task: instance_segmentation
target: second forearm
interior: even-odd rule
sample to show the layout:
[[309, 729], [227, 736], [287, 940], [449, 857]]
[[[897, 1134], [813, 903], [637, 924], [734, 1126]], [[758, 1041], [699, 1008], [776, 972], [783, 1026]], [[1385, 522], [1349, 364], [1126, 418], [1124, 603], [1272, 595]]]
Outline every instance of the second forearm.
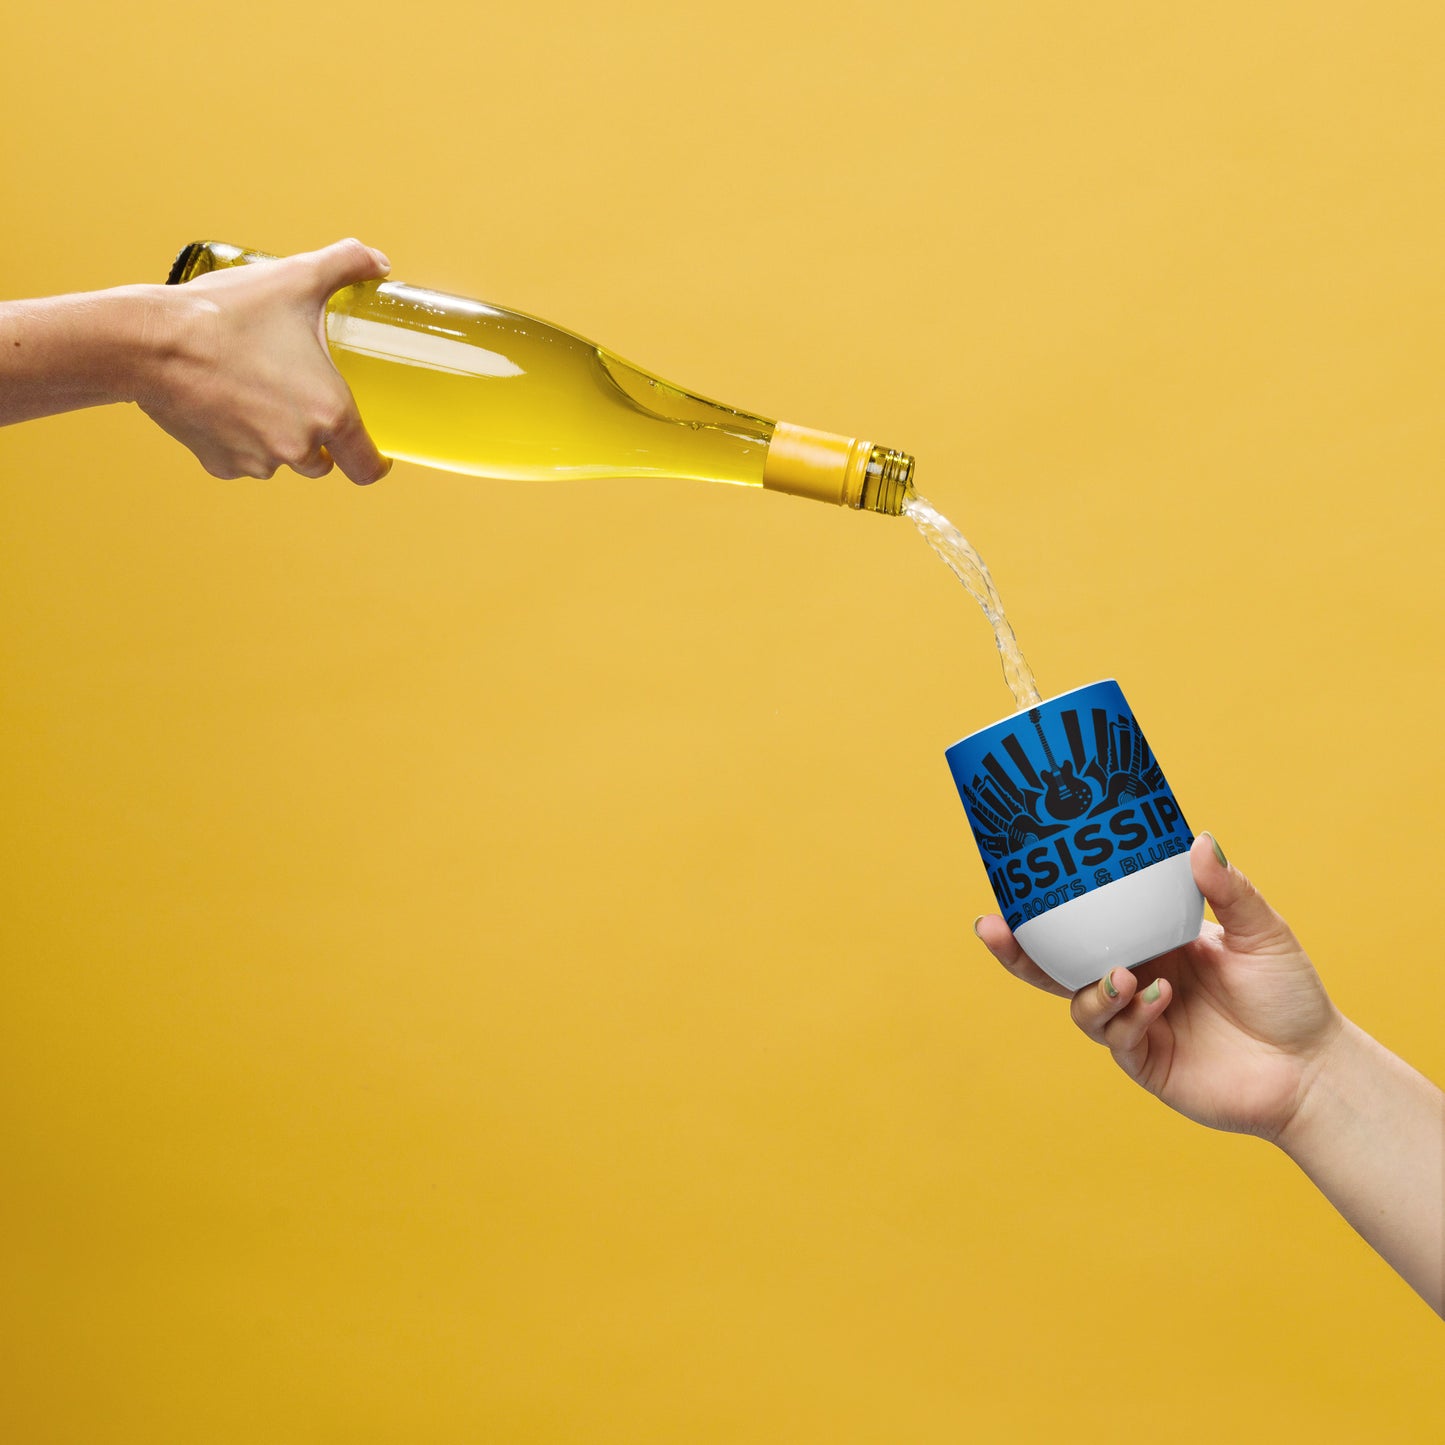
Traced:
[[1445, 1314], [1445, 1097], [1439, 1088], [1348, 1021], [1323, 1060], [1299, 1113], [1277, 1141], [1359, 1233], [1438, 1313]]

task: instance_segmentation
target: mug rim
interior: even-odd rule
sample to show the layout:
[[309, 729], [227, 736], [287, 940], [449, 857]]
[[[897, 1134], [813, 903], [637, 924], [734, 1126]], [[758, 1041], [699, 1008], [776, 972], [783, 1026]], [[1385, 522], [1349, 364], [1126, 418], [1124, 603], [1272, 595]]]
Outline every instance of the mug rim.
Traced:
[[1042, 709], [1064, 701], [1075, 694], [1111, 682], [1122, 696], [1122, 689], [1115, 677], [1105, 677], [1090, 683], [1080, 685], [1026, 707], [1020, 708], [1014, 712], [966, 735], [944, 749], [946, 756], [957, 748], [970, 741], [1026, 715], [1036, 708]]

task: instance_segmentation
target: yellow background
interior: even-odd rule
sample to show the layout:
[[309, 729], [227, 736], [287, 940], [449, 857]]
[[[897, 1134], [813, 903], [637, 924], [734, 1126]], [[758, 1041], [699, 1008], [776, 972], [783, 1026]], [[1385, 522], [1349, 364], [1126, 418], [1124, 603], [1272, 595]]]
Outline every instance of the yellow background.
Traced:
[[[941, 752], [1010, 707], [982, 618], [906, 524], [728, 488], [660, 483], [513, 489], [399, 465], [385, 483], [215, 481], [131, 407], [0, 433], [0, 1270], [0, 1435], [17, 1442], [1427, 1440], [1442, 1426], [1440, 1324], [1269, 1146], [1196, 1129], [1132, 1087], [1047, 998], [1005, 977], [968, 929], [990, 901]], [[922, 488], [988, 557], [1045, 690], [1119, 677], [1196, 828], [1210, 827], [1299, 929], [1343, 1009], [1437, 1079], [1445, 1074], [1440, 963], [1442, 286], [1442, 18], [1434, 3], [513, 5], [252, 3], [227, 11], [91, 1], [6, 15], [0, 182], [5, 293], [26, 296], [162, 277], [180, 244], [203, 235], [289, 252], [354, 233], [390, 252], [397, 276], [546, 315], [711, 396], [916, 451]]]

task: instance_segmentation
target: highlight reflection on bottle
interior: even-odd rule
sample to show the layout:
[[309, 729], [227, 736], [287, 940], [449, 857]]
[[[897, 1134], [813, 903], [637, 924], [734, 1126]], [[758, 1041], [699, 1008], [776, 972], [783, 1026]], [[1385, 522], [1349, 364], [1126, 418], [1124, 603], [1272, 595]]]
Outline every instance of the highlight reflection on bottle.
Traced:
[[[867, 441], [778, 422], [691, 394], [550, 323], [493, 305], [389, 280], [363, 283], [338, 292], [328, 305], [326, 331], [332, 358], [351, 388], [368, 429], [384, 455], [448, 470], [507, 480], [667, 477], [756, 486], [897, 516], [912, 491], [913, 457]], [[214, 270], [273, 258], [219, 242], [196, 242], [182, 250], [168, 279], [177, 284]]]

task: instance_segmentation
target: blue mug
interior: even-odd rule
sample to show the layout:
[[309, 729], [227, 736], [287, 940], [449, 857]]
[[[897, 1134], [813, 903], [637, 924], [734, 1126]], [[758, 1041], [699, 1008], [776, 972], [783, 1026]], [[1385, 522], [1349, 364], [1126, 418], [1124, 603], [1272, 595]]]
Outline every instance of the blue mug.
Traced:
[[1194, 883], [1187, 856], [1194, 836], [1118, 684], [1112, 678], [1064, 693], [963, 738], [945, 752], [1000, 910], [1022, 947], [1046, 973], [1071, 991], [1089, 985], [1117, 966], [1133, 967], [1198, 937], [1203, 917], [1203, 899]]

